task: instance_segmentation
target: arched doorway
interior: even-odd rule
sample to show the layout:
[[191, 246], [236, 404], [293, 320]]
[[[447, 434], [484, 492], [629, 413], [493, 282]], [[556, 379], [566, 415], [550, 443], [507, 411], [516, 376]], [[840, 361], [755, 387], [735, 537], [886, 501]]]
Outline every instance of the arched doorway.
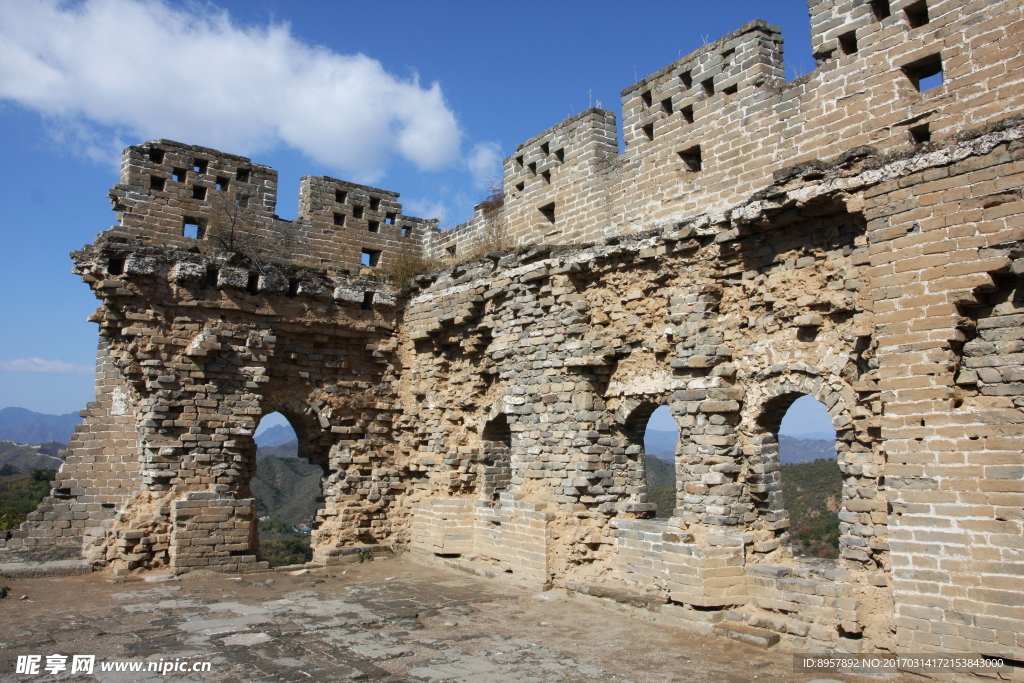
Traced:
[[[625, 510], [641, 518], [667, 518], [673, 515], [677, 500], [675, 478], [675, 454], [678, 430], [668, 408], [656, 400], [645, 399], [623, 406], [628, 410], [622, 428], [625, 462], [613, 464], [616, 488], [628, 502]], [[652, 483], [656, 488], [654, 494], [658, 500], [652, 499]]]
[[771, 431], [778, 445], [779, 469], [778, 504], [789, 518], [789, 544], [795, 555], [838, 559], [840, 528], [838, 513], [842, 505], [842, 477], [836, 455], [836, 433], [825, 405], [811, 396], [804, 394], [786, 394], [770, 401], [762, 418], [762, 425]]
[[316, 525], [316, 515], [322, 499], [323, 469], [299, 456], [300, 446], [296, 431], [289, 420], [281, 413], [275, 412], [264, 416], [260, 421], [253, 437], [257, 447], [256, 468], [250, 483], [251, 492], [256, 499], [259, 521], [259, 553], [272, 566], [303, 563], [312, 558], [310, 546], [311, 534]]
[[645, 466], [648, 502], [656, 505], [655, 518], [667, 518], [673, 516], [677, 501], [676, 450], [679, 434], [678, 426], [666, 405], [657, 408], [648, 419], [644, 433]]

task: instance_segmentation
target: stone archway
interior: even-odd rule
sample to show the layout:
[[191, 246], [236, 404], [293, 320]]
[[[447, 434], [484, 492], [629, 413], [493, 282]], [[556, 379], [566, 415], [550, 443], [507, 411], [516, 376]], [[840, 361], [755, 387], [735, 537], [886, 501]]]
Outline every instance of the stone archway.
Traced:
[[[802, 373], [789, 373], [758, 385], [754, 391], [748, 391], [743, 413], [743, 432], [741, 436], [744, 454], [741, 477], [746, 480], [753, 516], [750, 527], [756, 538], [753, 550], [757, 553], [770, 553], [787, 544], [789, 537], [789, 517], [782, 494], [778, 436], [783, 417], [795, 401], [802, 396], [810, 396], [826, 407], [836, 432], [836, 448], [837, 462], [841, 472], [848, 475], [853, 465], [848, 456], [855, 448], [855, 434], [851, 427], [855, 393], [838, 378], [824, 378]], [[859, 543], [850, 533], [852, 525], [842, 522], [840, 544]], [[840, 506], [840, 520], [852, 505], [845, 486]]]

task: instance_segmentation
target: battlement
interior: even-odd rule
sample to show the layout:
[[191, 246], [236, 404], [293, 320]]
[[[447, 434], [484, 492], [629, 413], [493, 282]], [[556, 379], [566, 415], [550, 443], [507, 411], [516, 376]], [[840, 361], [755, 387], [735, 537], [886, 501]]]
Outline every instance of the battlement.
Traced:
[[444, 262], [525, 244], [579, 244], [677, 222], [699, 213], [724, 211], [771, 182], [776, 170], [868, 145], [881, 151], [915, 148], [984, 120], [995, 120], [1022, 109], [1021, 70], [1006, 69], [1016, 54], [1017, 42], [984, 38], [994, 28], [990, 15], [1020, 12], [1013, 2], [939, 0], [814, 0], [809, 5], [816, 71], [786, 83], [783, 68], [783, 41], [779, 29], [756, 19], [622, 90], [624, 152], [620, 155], [615, 112], [594, 108], [573, 116], [520, 144], [503, 164], [503, 201], [478, 206], [472, 220], [442, 233], [434, 221], [403, 215], [398, 193], [327, 177], [305, 176], [301, 182], [298, 219], [286, 222], [276, 216], [277, 173], [248, 159], [161, 139], [125, 151], [121, 183], [110, 192], [120, 219], [115, 233], [186, 248], [202, 241], [231, 205], [245, 204], [247, 229], [260, 239], [288, 245], [274, 255], [319, 269], [388, 266], [405, 254]]
[[189, 249], [212, 245], [237, 228], [240, 236], [230, 238], [252, 246], [262, 243], [269, 259], [318, 268], [347, 269], [386, 266], [403, 250], [421, 253], [424, 236], [431, 230], [436, 231], [437, 221], [403, 215], [398, 193], [323, 176], [301, 177], [298, 218], [292, 222], [276, 216], [277, 172], [272, 168], [253, 163], [248, 158], [166, 140], [156, 140], [124, 150], [121, 182], [109, 191], [114, 210], [118, 212], [118, 224], [109, 230], [111, 235], [149, 241], [158, 240], [163, 245]]

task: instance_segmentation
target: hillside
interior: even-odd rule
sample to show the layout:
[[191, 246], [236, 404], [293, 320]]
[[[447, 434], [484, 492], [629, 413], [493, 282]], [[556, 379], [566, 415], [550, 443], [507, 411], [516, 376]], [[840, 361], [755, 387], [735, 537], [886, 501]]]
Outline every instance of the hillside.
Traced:
[[0, 408], [0, 439], [22, 444], [40, 444], [50, 441], [67, 443], [74, 432], [74, 428], [83, 421], [76, 412], [60, 415], [43, 414], [17, 407]]
[[842, 478], [836, 459], [821, 459], [810, 462], [794, 464], [783, 464], [782, 469], [783, 502], [789, 514], [791, 523], [790, 532], [794, 551], [811, 556], [834, 558], [838, 556], [839, 522], [837, 514], [841, 498]]
[[10, 466], [0, 466], [0, 530], [15, 529], [25, 520], [26, 514], [34, 510], [41, 500], [49, 493], [52, 480], [57, 472], [53, 470], [38, 469], [31, 472], [12, 473]]
[[0, 441], [0, 467], [7, 465], [15, 472], [29, 472], [36, 469], [49, 469], [58, 470], [64, 461], [54, 455], [48, 454], [63, 449], [63, 444], [55, 444], [51, 443], [36, 447], [14, 443], [10, 441]]
[[657, 504], [656, 518], [662, 518], [671, 517], [675, 506], [676, 494], [674, 464], [651, 454], [647, 454], [645, 462], [648, 491], [648, 501]]
[[323, 473], [320, 467], [295, 457], [283, 458], [271, 455], [266, 455], [257, 459], [257, 468], [251, 484], [252, 492], [256, 498], [260, 517], [266, 516], [292, 526], [303, 523], [312, 525], [319, 504], [315, 500], [322, 495], [321, 480]]

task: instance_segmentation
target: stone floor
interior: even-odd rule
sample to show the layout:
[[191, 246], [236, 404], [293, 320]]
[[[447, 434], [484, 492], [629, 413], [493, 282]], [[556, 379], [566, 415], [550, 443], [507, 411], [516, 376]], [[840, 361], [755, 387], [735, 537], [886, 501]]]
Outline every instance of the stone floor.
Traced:
[[[11, 591], [0, 603], [0, 681], [96, 680], [105, 682], [140, 681], [336, 681], [508, 683], [667, 681], [722, 682], [805, 682], [825, 678], [850, 682], [868, 679], [845, 674], [811, 675], [794, 671], [791, 654], [773, 649], [767, 651], [715, 636], [705, 636], [637, 618], [561, 591], [533, 592], [448, 569], [424, 564], [408, 556], [336, 567], [232, 576], [201, 571], [180, 577], [114, 578], [107, 574], [2, 581]], [[44, 673], [32, 676], [14, 673], [18, 655], [55, 655], [96, 655], [94, 674]], [[148, 662], [210, 662], [208, 673], [148, 673]], [[100, 671], [102, 663], [143, 662], [141, 672]]]

